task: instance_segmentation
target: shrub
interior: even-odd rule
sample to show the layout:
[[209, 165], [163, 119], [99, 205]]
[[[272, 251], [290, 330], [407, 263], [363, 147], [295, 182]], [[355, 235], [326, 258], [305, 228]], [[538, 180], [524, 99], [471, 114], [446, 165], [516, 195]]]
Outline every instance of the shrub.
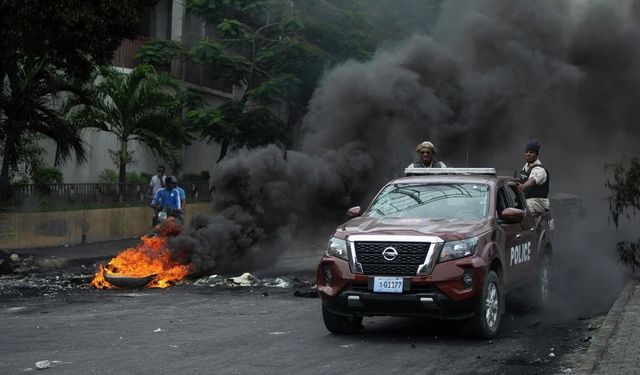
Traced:
[[[126, 183], [147, 183], [152, 176], [144, 172], [139, 174], [133, 171], [127, 172], [126, 177]], [[99, 181], [105, 183], [118, 183], [118, 174], [115, 170], [107, 168], [103, 170], [103, 171], [99, 176]]]
[[62, 184], [64, 180], [62, 172], [58, 168], [54, 167], [39, 167], [32, 170], [31, 180], [32, 180], [34, 184], [40, 185], [51, 184]]
[[[620, 218], [623, 217], [630, 221], [635, 219], [637, 212], [640, 211], [640, 158], [630, 158], [607, 167], [614, 172], [613, 179], [607, 180], [606, 185], [611, 191], [612, 195], [609, 198], [609, 205], [610, 217], [616, 227], [618, 227]], [[635, 242], [618, 242], [617, 249], [620, 260], [624, 263], [631, 265], [633, 269], [640, 268], [640, 239]]]
[[209, 182], [210, 178], [210, 175], [208, 171], [204, 170], [199, 173], [195, 173], [191, 172], [183, 173], [181, 180], [181, 181], [188, 182]]
[[99, 181], [105, 183], [113, 183], [118, 181], [118, 175], [116, 171], [112, 169], [107, 168], [102, 171], [102, 172], [99, 176]]
[[127, 175], [126, 179], [127, 183], [145, 183], [149, 181], [150, 180], [146, 178], [141, 174], [139, 174], [135, 172], [127, 172]]

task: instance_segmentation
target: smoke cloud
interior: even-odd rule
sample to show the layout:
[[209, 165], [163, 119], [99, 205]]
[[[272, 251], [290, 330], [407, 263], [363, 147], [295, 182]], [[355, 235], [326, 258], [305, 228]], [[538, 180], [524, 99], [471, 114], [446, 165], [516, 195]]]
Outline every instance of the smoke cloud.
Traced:
[[[300, 222], [312, 224], [324, 221], [329, 217], [335, 219], [337, 210], [341, 213], [362, 195], [367, 187], [368, 175], [372, 168], [371, 159], [356, 142], [345, 146], [338, 151], [328, 151], [319, 156], [313, 156], [300, 152], [290, 151], [284, 154], [282, 150], [273, 145], [249, 151], [243, 151], [221, 163], [214, 176], [216, 216], [196, 216], [184, 233], [171, 240], [171, 245], [175, 252], [191, 261], [196, 274], [216, 269], [231, 270], [250, 265], [253, 257], [248, 256], [250, 250], [259, 243], [285, 241], [290, 238]], [[261, 264], [275, 257], [262, 254], [257, 256]]]
[[[492, 167], [510, 174], [523, 166], [522, 152], [527, 140], [536, 139], [541, 143], [540, 159], [550, 171], [552, 191], [578, 194], [585, 203], [588, 218], [567, 232], [561, 244], [576, 268], [594, 270], [592, 260], [605, 258], [598, 273], [620, 275], [622, 271], [613, 254], [613, 243], [625, 236], [624, 232], [615, 233], [608, 225], [604, 165], [638, 153], [640, 106], [635, 103], [640, 93], [640, 2], [632, 1], [479, 0], [475, 1], [445, 1], [432, 36], [416, 35], [396, 46], [377, 51], [373, 59], [364, 63], [349, 61], [326, 73], [311, 99], [298, 150], [284, 153], [274, 146], [239, 153], [222, 162], [214, 175], [216, 216], [196, 218], [186, 233], [174, 239], [174, 247], [189, 252], [198, 273], [245, 259], [250, 250], [265, 241], [285, 241], [301, 223], [341, 219], [335, 214], [352, 205], [363, 204], [383, 183], [397, 176], [414, 158], [414, 145], [428, 139], [437, 145], [440, 159], [452, 167]], [[598, 232], [598, 246], [589, 241]], [[611, 288], [620, 287], [616, 276]]]

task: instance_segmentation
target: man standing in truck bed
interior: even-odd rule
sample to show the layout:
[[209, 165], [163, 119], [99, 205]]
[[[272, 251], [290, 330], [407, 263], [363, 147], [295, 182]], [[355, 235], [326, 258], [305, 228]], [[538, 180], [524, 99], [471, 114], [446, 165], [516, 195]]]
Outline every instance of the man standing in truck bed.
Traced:
[[540, 147], [538, 141], [530, 141], [525, 147], [525, 151], [524, 156], [526, 163], [520, 172], [519, 181], [517, 188], [518, 192], [524, 192], [527, 202], [528, 209], [531, 213], [540, 215], [548, 211], [550, 206], [548, 198], [549, 188], [549, 175], [547, 170], [543, 168], [542, 163], [538, 158]]
[[409, 165], [408, 168], [446, 168], [446, 165], [441, 161], [434, 160], [437, 153], [437, 149], [432, 143], [428, 141], [424, 141], [416, 146], [416, 151], [418, 155], [419, 159]]

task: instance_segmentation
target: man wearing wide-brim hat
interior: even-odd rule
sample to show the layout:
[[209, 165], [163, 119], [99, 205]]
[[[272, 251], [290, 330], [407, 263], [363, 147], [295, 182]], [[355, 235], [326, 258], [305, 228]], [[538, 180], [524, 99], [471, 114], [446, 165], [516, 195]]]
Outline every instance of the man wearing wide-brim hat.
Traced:
[[446, 168], [446, 165], [441, 161], [435, 160], [435, 156], [437, 155], [437, 149], [434, 144], [428, 141], [424, 141], [416, 146], [416, 152], [418, 155], [418, 159], [407, 167], [410, 168]]

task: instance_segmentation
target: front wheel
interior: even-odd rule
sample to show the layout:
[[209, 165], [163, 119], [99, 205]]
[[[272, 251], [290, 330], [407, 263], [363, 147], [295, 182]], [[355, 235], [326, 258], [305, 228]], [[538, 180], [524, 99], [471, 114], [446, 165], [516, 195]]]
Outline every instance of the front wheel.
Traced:
[[323, 319], [326, 329], [335, 334], [346, 334], [353, 333], [364, 327], [362, 325], [363, 317], [359, 316], [344, 316], [333, 313], [327, 309], [327, 307], [322, 303], [322, 311]]
[[472, 328], [476, 336], [485, 339], [490, 339], [496, 336], [500, 325], [501, 319], [504, 309], [504, 298], [502, 285], [500, 280], [496, 273], [492, 270], [488, 272], [485, 278], [481, 295], [480, 307], [472, 319]]

